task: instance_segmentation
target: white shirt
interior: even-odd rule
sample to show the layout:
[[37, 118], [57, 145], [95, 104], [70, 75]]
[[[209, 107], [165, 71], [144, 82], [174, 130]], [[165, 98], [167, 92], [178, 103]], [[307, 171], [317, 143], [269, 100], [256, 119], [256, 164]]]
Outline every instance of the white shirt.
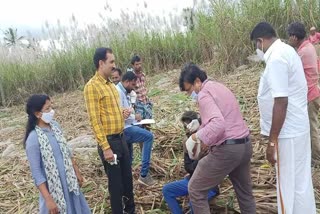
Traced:
[[260, 82], [258, 94], [258, 100], [260, 115], [261, 134], [269, 137], [272, 121], [273, 108], [274, 102], [274, 98], [281, 97], [288, 97], [288, 104], [286, 117], [280, 133], [279, 138], [291, 138], [300, 136], [310, 131], [307, 107], [307, 93], [308, 89], [301, 60], [295, 50], [290, 46], [284, 43], [279, 39], [272, 44], [264, 55], [264, 59], [266, 63], [266, 67], [260, 79]]

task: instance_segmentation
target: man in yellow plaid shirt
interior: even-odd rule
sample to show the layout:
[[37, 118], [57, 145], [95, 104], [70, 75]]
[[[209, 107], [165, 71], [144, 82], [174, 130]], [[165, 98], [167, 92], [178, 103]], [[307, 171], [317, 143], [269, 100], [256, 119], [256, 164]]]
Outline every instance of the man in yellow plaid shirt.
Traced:
[[110, 196], [112, 214], [120, 214], [124, 212], [131, 214], [135, 213], [135, 208], [133, 192], [132, 174], [128, 149], [126, 142], [122, 133], [124, 128], [124, 119], [128, 118], [130, 114], [130, 111], [126, 109], [121, 109], [119, 94], [115, 86], [110, 79], [115, 66], [115, 58], [110, 48], [97, 48], [95, 52], [93, 60], [98, 72], [89, 80], [84, 89], [84, 96], [87, 110], [92, 128], [98, 143], [98, 152], [104, 166], [105, 171], [108, 177], [108, 185]]

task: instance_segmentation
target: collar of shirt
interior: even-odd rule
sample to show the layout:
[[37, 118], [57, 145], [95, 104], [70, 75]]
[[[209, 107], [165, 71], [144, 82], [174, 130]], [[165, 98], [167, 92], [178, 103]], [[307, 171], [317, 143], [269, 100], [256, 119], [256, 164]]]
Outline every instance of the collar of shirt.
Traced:
[[210, 80], [207, 79], [202, 83], [201, 88], [200, 90], [204, 88], [205, 84]]
[[299, 46], [298, 51], [299, 51], [308, 44], [311, 42], [308, 40], [306, 40]]
[[98, 81], [108, 84], [112, 83], [111, 79], [109, 78], [106, 80], [103, 76], [98, 73], [98, 70], [95, 75], [95, 77]]
[[119, 90], [123, 91], [126, 96], [128, 95], [128, 94], [127, 90], [126, 90], [121, 82], [120, 82], [116, 85], [121, 89]]
[[272, 52], [278, 45], [282, 43], [283, 42], [279, 39], [277, 39], [277, 40], [273, 42], [273, 43], [268, 49], [264, 55], [264, 59], [266, 63], [267, 62], [269, 58], [270, 57]]
[[141, 78], [143, 75], [145, 78], [145, 74], [143, 72], [137, 73], [133, 70], [134, 74], [135, 73], [138, 78]]
[[[129, 94], [121, 82], [120, 81], [117, 85], [118, 88], [124, 93], [126, 100], [128, 104], [128, 106], [130, 106], [131, 108], [130, 95]], [[121, 99], [121, 96], [120, 97]]]

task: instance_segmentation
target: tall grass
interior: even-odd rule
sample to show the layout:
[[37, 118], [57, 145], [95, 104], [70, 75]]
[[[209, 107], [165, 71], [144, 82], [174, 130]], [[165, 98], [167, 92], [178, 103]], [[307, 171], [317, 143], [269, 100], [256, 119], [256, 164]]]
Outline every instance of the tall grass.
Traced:
[[[306, 25], [307, 29], [312, 26], [320, 27], [320, 3], [316, 0], [240, 0], [236, 1], [224, 0], [211, 0], [209, 4], [197, 10], [194, 14], [195, 27], [182, 32], [179, 28], [184, 19], [178, 16], [171, 17], [169, 22], [161, 17], [151, 17], [142, 13], [136, 14], [132, 17], [128, 14], [123, 13], [120, 20], [112, 20], [104, 18], [104, 26], [90, 26], [85, 30], [78, 30], [75, 18], [72, 29], [63, 29], [60, 25], [57, 31], [50, 30], [48, 36], [58, 38], [62, 35], [67, 39], [64, 43], [64, 49], [59, 51], [41, 52], [37, 49], [31, 53], [19, 49], [13, 56], [4, 49], [0, 55], [0, 105], [8, 105], [24, 101], [27, 96], [33, 93], [46, 93], [61, 92], [76, 89], [82, 86], [95, 72], [92, 61], [92, 57], [96, 46], [108, 46], [114, 49], [117, 66], [123, 69], [128, 67], [132, 55], [139, 54], [143, 58], [145, 72], [151, 73], [178, 67], [186, 62], [191, 61], [198, 63], [210, 62], [215, 64], [215, 72], [222, 74], [229, 72], [238, 66], [247, 63], [247, 56], [253, 53], [253, 47], [249, 39], [250, 30], [260, 21], [268, 21], [274, 26], [281, 38], [286, 38], [286, 27], [293, 21], [301, 21]], [[31, 54], [36, 56], [28, 59]]]

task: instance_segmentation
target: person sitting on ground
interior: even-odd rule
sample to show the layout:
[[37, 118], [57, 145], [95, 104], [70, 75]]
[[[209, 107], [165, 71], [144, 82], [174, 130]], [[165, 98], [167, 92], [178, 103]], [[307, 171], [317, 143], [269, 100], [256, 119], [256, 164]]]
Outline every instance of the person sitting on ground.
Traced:
[[[191, 177], [198, 163], [198, 160], [192, 160], [189, 156], [184, 144], [183, 146], [184, 150], [184, 167], [188, 174], [184, 179], [172, 182], [165, 185], [162, 190], [164, 198], [170, 209], [173, 214], [183, 214], [182, 210], [177, 200], [177, 197], [186, 196], [188, 195], [188, 184]], [[201, 122], [197, 113], [193, 111], [187, 111], [182, 115], [181, 120], [183, 124], [186, 134], [188, 138], [194, 133], [195, 133]], [[209, 201], [215, 197], [219, 195], [219, 189], [220, 188], [216, 187], [208, 191], [208, 199]], [[206, 155], [208, 150], [202, 150], [200, 156], [200, 158]]]
[[[120, 68], [115, 68], [112, 73], [112, 81], [116, 86], [121, 80], [122, 76], [122, 72]], [[136, 99], [137, 99], [137, 95], [133, 89], [130, 93], [130, 102], [133, 106], [134, 107], [135, 107]]]
[[138, 143], [143, 142], [142, 151], [142, 165], [138, 182], [147, 186], [151, 186], [157, 183], [152, 178], [149, 171], [151, 155], [153, 142], [153, 134], [149, 131], [133, 124], [141, 120], [141, 114], [136, 114], [132, 107], [129, 94], [133, 90], [136, 85], [137, 80], [137, 76], [132, 72], [128, 72], [123, 75], [122, 80], [116, 87], [119, 93], [121, 105], [121, 107], [126, 109], [130, 108], [131, 114], [125, 121], [124, 135], [129, 149], [131, 164], [133, 159], [133, 143]]

